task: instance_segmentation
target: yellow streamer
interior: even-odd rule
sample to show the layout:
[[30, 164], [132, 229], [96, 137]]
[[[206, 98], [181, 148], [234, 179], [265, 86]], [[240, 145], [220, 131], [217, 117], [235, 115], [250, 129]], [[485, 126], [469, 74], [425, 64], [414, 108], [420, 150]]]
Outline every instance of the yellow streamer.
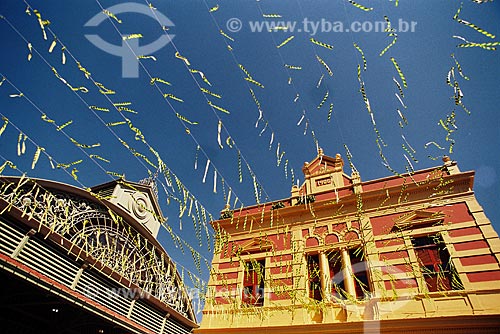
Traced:
[[176, 52], [175, 55], [175, 57], [184, 61], [187, 66], [190, 66], [191, 65], [187, 58], [182, 56], [179, 52]]
[[366, 7], [351, 0], [348, 0], [348, 2], [352, 4], [355, 7], [364, 11], [371, 11], [374, 9], [370, 7]]
[[317, 40], [312, 37], [311, 36], [310, 41], [313, 43], [320, 46], [325, 48], [331, 50], [333, 49], [333, 45], [327, 44]]
[[406, 79], [400, 67], [396, 61], [394, 57], [392, 57], [390, 58], [400, 77], [403, 83], [403, 85], [406, 89], [407, 88], [407, 84]]
[[293, 39], [294, 39], [295, 36], [293, 35], [287, 38], [282, 42], [278, 45], [277, 46], [278, 49], [282, 47], [288, 43]]

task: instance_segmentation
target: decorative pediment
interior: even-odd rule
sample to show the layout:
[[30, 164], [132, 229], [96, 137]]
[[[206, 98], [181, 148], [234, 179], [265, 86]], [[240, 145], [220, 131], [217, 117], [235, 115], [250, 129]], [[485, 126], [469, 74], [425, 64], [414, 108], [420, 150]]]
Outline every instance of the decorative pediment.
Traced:
[[241, 253], [252, 253], [269, 251], [273, 249], [274, 245], [271, 241], [267, 240], [264, 240], [260, 238], [254, 238], [252, 239], [247, 241], [239, 245], [239, 250], [240, 248]]
[[339, 153], [335, 158], [325, 155], [323, 153], [322, 149], [318, 149], [318, 155], [310, 162], [305, 162], [303, 168], [303, 172], [306, 177], [310, 176], [314, 176], [327, 174], [339, 172], [342, 173], [343, 171], [344, 162]]
[[400, 216], [394, 220], [394, 229], [399, 229], [420, 228], [435, 225], [442, 223], [445, 217], [445, 213], [423, 210], [416, 210], [411, 212], [404, 214]]

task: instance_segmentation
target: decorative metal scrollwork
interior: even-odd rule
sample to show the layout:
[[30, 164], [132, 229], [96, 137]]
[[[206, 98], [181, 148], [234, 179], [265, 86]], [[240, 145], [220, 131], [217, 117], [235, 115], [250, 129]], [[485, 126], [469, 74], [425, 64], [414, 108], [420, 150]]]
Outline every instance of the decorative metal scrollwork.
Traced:
[[[50, 229], [51, 233], [57, 233], [69, 240], [85, 252], [138, 286], [146, 292], [152, 295], [182, 314], [188, 316], [190, 309], [190, 303], [176, 272], [175, 266], [169, 259], [165, 252], [156, 248], [130, 225], [103, 205], [66, 193], [45, 190], [32, 182], [21, 187], [5, 183], [0, 188], [0, 197], [23, 212], [28, 218], [35, 218]], [[139, 205], [135, 213], [140, 217], [141, 209]]]

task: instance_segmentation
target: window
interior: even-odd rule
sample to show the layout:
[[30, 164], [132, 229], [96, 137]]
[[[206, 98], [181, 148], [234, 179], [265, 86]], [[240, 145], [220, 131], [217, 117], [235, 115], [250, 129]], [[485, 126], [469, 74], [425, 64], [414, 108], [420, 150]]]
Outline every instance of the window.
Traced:
[[263, 306], [264, 300], [264, 290], [265, 268], [265, 260], [260, 260], [256, 261], [255, 260], [245, 263], [244, 274], [243, 287], [242, 300], [244, 304], [256, 306]]
[[[354, 296], [358, 299], [368, 299], [370, 291], [368, 269], [364, 260], [362, 248], [355, 248], [349, 250], [345, 249], [341, 250], [332, 251], [328, 253], [312, 254], [307, 256], [309, 295], [310, 298], [320, 301], [325, 298], [324, 294], [328, 294], [327, 299], [346, 299], [350, 296]], [[343, 268], [347, 267], [348, 278], [345, 277]], [[323, 274], [325, 277], [322, 283], [321, 278]], [[325, 274], [322, 270], [326, 270]]]
[[315, 255], [308, 255], [307, 258], [308, 271], [309, 293], [309, 297], [316, 300], [320, 301], [322, 300], [321, 277], [321, 271], [319, 263], [319, 255], [317, 254]]
[[440, 235], [429, 235], [420, 237], [414, 238], [412, 242], [421, 270], [429, 292], [464, 289], [461, 282], [450, 260], [450, 256], [445, 244]]

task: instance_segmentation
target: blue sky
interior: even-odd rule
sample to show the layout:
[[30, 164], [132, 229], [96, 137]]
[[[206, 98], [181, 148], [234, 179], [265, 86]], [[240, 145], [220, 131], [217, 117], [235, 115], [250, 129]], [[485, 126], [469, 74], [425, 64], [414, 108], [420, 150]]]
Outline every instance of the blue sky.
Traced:
[[[23, 1], [6, 0], [0, 3], [0, 12], [20, 34], [4, 20], [0, 20], [2, 43], [0, 72], [28, 98], [8, 96], [18, 92], [6, 80], [0, 88], [0, 112], [12, 122], [0, 138], [0, 154], [30, 176], [46, 178], [81, 186], [90, 186], [109, 181], [111, 176], [104, 171], [125, 173], [127, 180], [136, 181], [148, 176], [146, 166], [121, 145], [116, 135], [153, 161], [147, 146], [136, 140], [128, 125], [107, 127], [103, 124], [124, 120], [116, 111], [89, 110], [88, 106], [113, 109], [112, 103], [129, 102], [137, 114], [123, 113], [145, 136], [148, 143], [158, 151], [166, 164], [206, 208], [216, 217], [225, 204], [224, 195], [232, 189], [232, 203], [238, 197], [238, 206], [255, 204], [254, 187], [247, 165], [262, 187], [262, 201], [289, 197], [292, 167], [296, 179], [303, 180], [301, 165], [317, 155], [311, 129], [326, 154], [346, 156], [344, 144], [348, 146], [363, 181], [392, 175], [382, 163], [371, 118], [365, 107], [357, 77], [357, 65], [364, 63], [352, 43], [357, 43], [366, 57], [367, 69], [361, 73], [378, 131], [386, 144], [382, 151], [392, 169], [404, 173], [409, 155], [401, 145], [415, 149], [413, 167], [419, 169], [440, 165], [442, 161], [428, 158], [449, 154], [445, 131], [438, 122], [455, 110], [454, 150], [451, 156], [462, 170], [476, 170], [475, 188], [476, 196], [496, 229], [500, 229], [500, 213], [497, 206], [500, 168], [498, 103], [500, 82], [500, 59], [497, 52], [477, 48], [456, 48], [462, 41], [452, 36], [460, 36], [472, 42], [492, 42], [496, 41], [452, 19], [461, 3], [456, 1], [399, 1], [397, 8], [394, 1], [358, 1], [373, 11], [364, 11], [343, 0], [287, 1], [214, 0], [154, 1], [153, 6], [175, 24], [164, 31], [155, 19], [135, 12], [117, 15], [122, 23], [110, 18], [94, 28], [84, 24], [103, 9], [126, 1], [46, 1], [29, 3], [51, 22], [48, 26], [59, 40], [52, 53], [47, 52], [53, 40], [51, 32], [45, 41], [34, 13], [27, 15]], [[122, 45], [122, 35], [141, 34], [142, 38], [128, 41], [146, 45], [165, 34], [176, 35], [166, 46], [152, 53], [156, 59], [142, 58], [138, 78], [123, 78], [122, 59], [98, 49], [84, 35], [95, 34], [111, 44]], [[495, 35], [500, 35], [500, 6], [498, 2], [481, 4], [465, 1], [459, 17], [476, 25]], [[58, 162], [84, 161], [66, 170], [78, 169], [78, 181], [61, 169], [51, 169], [48, 158], [42, 155], [34, 170], [30, 168], [37, 146], [28, 140], [25, 155], [17, 156], [18, 131], [12, 123]], [[210, 260], [211, 256], [204, 241], [200, 247], [187, 220], [180, 231], [177, 205], [167, 205], [160, 186], [160, 202], [172, 228]], [[397, 30], [399, 22], [415, 23], [415, 31], [398, 32], [397, 42], [382, 56], [378, 54], [394, 39], [385, 32], [353, 32], [350, 28], [354, 21], [367, 28], [384, 19], [386, 15]], [[283, 21], [296, 22], [295, 31], [252, 32], [251, 23]], [[453, 103], [453, 88], [446, 85], [446, 76], [452, 65], [470, 115]], [[173, 246], [169, 236], [162, 232], [161, 240], [172, 257], [195, 272], [189, 252], [183, 255]], [[115, 95], [102, 95], [77, 67], [72, 54], [92, 75], [94, 80], [115, 91]], [[407, 81], [402, 105], [395, 95], [399, 93], [392, 77], [402, 82], [390, 58], [396, 59]], [[190, 68], [201, 71], [211, 84], [207, 85], [198, 73], [190, 73], [183, 60], [175, 57], [176, 50], [190, 61]], [[41, 112], [60, 124], [73, 120], [62, 132], [41, 119]], [[86, 86], [89, 93], [73, 92], [55, 76], [52, 68], [73, 87]], [[65, 134], [86, 145], [100, 143], [99, 147], [79, 150]], [[255, 128], [260, 113], [248, 89], [254, 90], [264, 115]], [[254, 80], [260, 82], [264, 89], [248, 81], [238, 64], [242, 64]], [[227, 21], [241, 21], [241, 30], [231, 33]], [[162, 78], [173, 85], [150, 85], [151, 77]], [[452, 58], [453, 52], [469, 81], [461, 77]], [[242, 158], [242, 183], [238, 182], [238, 149]], [[401, 129], [397, 109], [406, 117], [408, 124]], [[320, 26], [313, 36], [311, 24], [304, 29], [304, 19]], [[61, 63], [61, 41], [66, 47], [66, 65]], [[311, 43], [310, 38], [333, 46], [333, 50]], [[85, 153], [102, 156], [111, 162], [89, 159]], [[316, 56], [325, 61], [333, 72], [331, 78]], [[221, 98], [201, 93], [200, 86], [218, 94]], [[217, 194], [213, 193], [214, 168], [217, 168]], [[218, 143], [218, 122], [224, 126], [221, 132], [222, 150]], [[199, 124], [181, 123], [176, 113]], [[329, 23], [352, 31], [331, 31]], [[208, 101], [227, 110], [229, 115], [209, 106]], [[278, 156], [285, 151], [281, 165], [277, 166], [277, 146], [279, 142]], [[185, 102], [164, 98], [161, 94], [172, 94]], [[211, 163], [204, 184], [203, 179], [207, 158]], [[279, 14], [283, 18], [264, 18], [262, 14]], [[31, 43], [33, 56], [29, 62], [27, 41]], [[327, 121], [330, 102], [334, 105], [331, 120]], [[275, 47], [291, 36], [295, 37], [280, 48]], [[321, 108], [317, 108], [328, 90], [328, 98]], [[285, 64], [303, 68], [299, 70], [287, 69]], [[228, 136], [232, 139], [232, 148], [225, 143]], [[432, 144], [425, 148], [430, 141], [446, 149], [441, 150]], [[318, 89], [316, 84], [323, 73], [324, 77]], [[5, 174], [19, 174], [7, 168]], [[221, 28], [230, 38], [222, 37]], [[218, 11], [208, 11], [217, 4]]]

